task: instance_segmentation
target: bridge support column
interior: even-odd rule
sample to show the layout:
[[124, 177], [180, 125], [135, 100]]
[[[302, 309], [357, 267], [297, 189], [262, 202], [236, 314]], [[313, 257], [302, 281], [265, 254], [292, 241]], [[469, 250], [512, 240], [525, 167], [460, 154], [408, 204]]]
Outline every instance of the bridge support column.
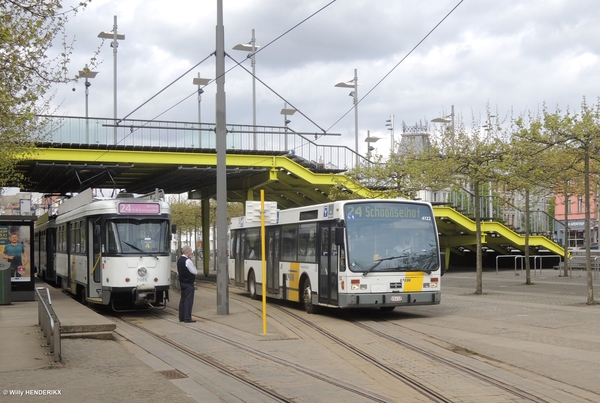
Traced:
[[202, 232], [202, 239], [203, 261], [203, 272], [205, 276], [208, 276], [210, 268], [211, 255], [210, 254], [211, 245], [210, 238], [210, 199], [205, 197], [201, 201]]

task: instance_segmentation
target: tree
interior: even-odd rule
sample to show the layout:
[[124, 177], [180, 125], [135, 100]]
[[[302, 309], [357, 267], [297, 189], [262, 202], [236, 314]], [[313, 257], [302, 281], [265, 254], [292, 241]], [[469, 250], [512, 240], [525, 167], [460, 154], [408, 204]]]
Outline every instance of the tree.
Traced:
[[[591, 240], [591, 220], [590, 213], [591, 209], [590, 184], [590, 179], [593, 173], [592, 168], [592, 163], [600, 151], [600, 104], [589, 106], [584, 97], [581, 107], [581, 113], [562, 116], [558, 113], [552, 114], [545, 111], [545, 126], [549, 132], [549, 143], [563, 146], [578, 157], [583, 163], [583, 176], [585, 208], [586, 269], [587, 275], [587, 304], [594, 304], [590, 246]], [[597, 175], [594, 176], [597, 184]]]
[[492, 116], [488, 110], [486, 119], [487, 125], [486, 130], [481, 130], [480, 126], [474, 120], [471, 130], [467, 130], [462, 124], [443, 131], [440, 137], [432, 140], [431, 148], [422, 154], [424, 164], [421, 169], [424, 179], [437, 184], [443, 180], [446, 187], [453, 185], [462, 186], [465, 182], [470, 184], [473, 195], [476, 230], [476, 286], [475, 295], [483, 294], [482, 283], [483, 260], [482, 247], [481, 205], [480, 190], [482, 185], [489, 182], [497, 183], [504, 173], [502, 164], [506, 151], [506, 143], [498, 121], [492, 123]]
[[[542, 194], [544, 185], [548, 184], [548, 176], [552, 169], [551, 147], [542, 141], [543, 122], [540, 117], [525, 116], [517, 119], [513, 127], [514, 131], [509, 144], [509, 151], [503, 168], [506, 174], [503, 179], [509, 190], [525, 192], [525, 262], [526, 274], [525, 285], [532, 285], [530, 266], [530, 248], [529, 241], [531, 233], [531, 221], [530, 216], [532, 203], [530, 199], [532, 194]], [[549, 191], [548, 186], [545, 191]]]
[[[48, 93], [52, 84], [72, 81], [77, 77], [69, 77], [68, 66], [73, 48], [73, 41], [68, 45], [65, 29], [69, 16], [73, 16], [86, 7], [89, 0], [82, 1], [75, 7], [64, 10], [59, 0], [29, 0], [23, 1], [8, 0], [0, 2], [0, 186], [5, 186], [9, 181], [13, 184], [23, 180], [14, 173], [14, 165], [20, 159], [34, 151], [35, 134], [47, 123], [39, 115], [48, 114], [50, 107]], [[49, 53], [53, 43], [57, 37], [62, 37], [62, 50], [54, 57]], [[95, 66], [95, 58], [91, 59], [89, 66]]]

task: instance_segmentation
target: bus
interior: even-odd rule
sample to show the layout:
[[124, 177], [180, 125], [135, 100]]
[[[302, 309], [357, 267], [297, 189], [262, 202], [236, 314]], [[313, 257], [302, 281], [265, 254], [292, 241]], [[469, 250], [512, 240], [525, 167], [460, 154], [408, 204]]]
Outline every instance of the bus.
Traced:
[[[384, 311], [392, 311], [396, 306], [437, 305], [441, 299], [441, 277], [445, 269], [445, 256], [440, 251], [437, 228], [431, 203], [401, 199], [364, 199], [339, 201], [278, 211], [273, 223], [265, 224], [265, 245], [266, 279], [262, 274], [261, 221], [239, 217], [231, 219], [228, 270], [230, 283], [249, 292], [251, 298], [256, 299], [262, 295], [262, 284], [266, 281], [266, 297], [299, 302], [308, 313], [316, 313], [323, 307], [346, 309], [351, 308], [378, 308]], [[398, 248], [400, 238], [407, 238], [408, 247]]]
[[[46, 246], [46, 256], [53, 252], [57, 286], [74, 295], [83, 303], [109, 306], [115, 311], [122, 311], [151, 308], [164, 308], [168, 299], [171, 276], [170, 242], [171, 238], [169, 205], [164, 201], [164, 194], [159, 191], [140, 197], [121, 192], [116, 198], [102, 199], [93, 197], [92, 189], [88, 189], [58, 206], [58, 214], [51, 219], [54, 232], [54, 245]], [[41, 238], [49, 226], [39, 225], [34, 231]]]

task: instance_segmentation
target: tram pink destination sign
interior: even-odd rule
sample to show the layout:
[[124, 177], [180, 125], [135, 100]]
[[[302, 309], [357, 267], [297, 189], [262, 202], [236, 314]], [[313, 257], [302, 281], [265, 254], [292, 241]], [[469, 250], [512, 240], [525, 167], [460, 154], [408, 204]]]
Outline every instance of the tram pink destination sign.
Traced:
[[119, 203], [119, 214], [160, 214], [160, 205], [156, 203]]

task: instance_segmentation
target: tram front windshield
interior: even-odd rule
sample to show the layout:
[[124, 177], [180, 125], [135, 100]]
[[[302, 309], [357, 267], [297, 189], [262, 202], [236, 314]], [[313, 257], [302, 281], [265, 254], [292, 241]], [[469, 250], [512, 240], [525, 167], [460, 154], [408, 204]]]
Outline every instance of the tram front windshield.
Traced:
[[150, 219], [137, 220], [133, 219], [112, 219], [106, 221], [106, 244], [108, 249], [108, 253], [127, 254], [134, 254], [147, 253], [158, 254], [170, 252], [169, 243], [168, 220]]
[[349, 269], [354, 272], [361, 272], [366, 275], [372, 272], [392, 272], [423, 271], [429, 273], [439, 268], [439, 250], [437, 234], [435, 229], [433, 212], [428, 206], [405, 203], [375, 202], [369, 202], [360, 204], [346, 204], [345, 209], [345, 219], [347, 236]]

